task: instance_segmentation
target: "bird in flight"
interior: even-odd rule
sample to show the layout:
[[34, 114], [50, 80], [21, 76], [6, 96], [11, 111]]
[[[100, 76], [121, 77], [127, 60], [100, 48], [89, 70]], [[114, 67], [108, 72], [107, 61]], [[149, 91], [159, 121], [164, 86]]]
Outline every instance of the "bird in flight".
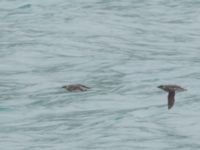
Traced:
[[175, 93], [178, 92], [185, 91], [187, 90], [177, 85], [161, 85], [157, 87], [159, 88], [167, 92], [168, 92], [168, 109], [171, 109], [173, 107], [175, 100]]
[[74, 92], [83, 91], [81, 92], [86, 91], [89, 89], [90, 89], [90, 88], [84, 85], [80, 84], [73, 84], [69, 85], [66, 85], [61, 87], [63, 88], [70, 92]]

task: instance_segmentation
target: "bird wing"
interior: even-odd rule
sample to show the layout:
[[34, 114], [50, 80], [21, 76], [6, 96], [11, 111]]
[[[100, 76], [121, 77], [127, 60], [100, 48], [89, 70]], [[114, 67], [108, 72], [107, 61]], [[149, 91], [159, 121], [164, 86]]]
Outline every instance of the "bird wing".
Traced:
[[91, 88], [81, 84], [79, 85], [85, 88], [89, 89]]
[[175, 91], [169, 91], [168, 98], [168, 109], [171, 109], [173, 107], [175, 100]]

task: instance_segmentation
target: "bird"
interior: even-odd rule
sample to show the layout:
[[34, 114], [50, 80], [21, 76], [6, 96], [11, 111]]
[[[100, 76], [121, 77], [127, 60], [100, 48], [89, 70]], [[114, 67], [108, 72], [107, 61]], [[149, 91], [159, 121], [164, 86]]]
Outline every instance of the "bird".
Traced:
[[82, 91], [80, 92], [86, 91], [91, 88], [81, 84], [72, 84], [70, 85], [66, 85], [61, 87], [63, 88], [70, 92], [79, 92]]
[[186, 89], [180, 86], [176, 85], [161, 85], [157, 87], [159, 88], [167, 92], [168, 92], [168, 109], [171, 109], [173, 107], [175, 100], [175, 93], [177, 92], [186, 91]]

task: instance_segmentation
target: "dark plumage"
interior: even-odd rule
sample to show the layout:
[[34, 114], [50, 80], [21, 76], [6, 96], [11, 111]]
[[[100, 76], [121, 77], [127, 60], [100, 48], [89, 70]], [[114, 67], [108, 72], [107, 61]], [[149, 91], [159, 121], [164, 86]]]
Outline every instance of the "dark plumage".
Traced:
[[159, 88], [167, 92], [168, 92], [168, 109], [171, 109], [173, 107], [175, 100], [175, 93], [178, 92], [184, 91], [187, 90], [177, 85], [161, 85], [157, 87]]
[[80, 84], [71, 84], [73, 85], [68, 85], [61, 87], [64, 88], [68, 91], [72, 92], [83, 91], [81, 92], [86, 91], [89, 89], [90, 89], [90, 88], [84, 85]]

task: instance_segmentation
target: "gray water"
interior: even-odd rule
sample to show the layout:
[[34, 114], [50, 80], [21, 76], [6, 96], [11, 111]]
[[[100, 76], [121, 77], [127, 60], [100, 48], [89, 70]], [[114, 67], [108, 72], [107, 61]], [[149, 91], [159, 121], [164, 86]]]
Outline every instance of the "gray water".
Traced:
[[[115, 0], [35, 0], [0, 0], [0, 150], [141, 150], [195, 150], [200, 149], [200, 94], [199, 90], [200, 80], [200, 2], [188, 0]], [[156, 87], [161, 84], [177, 84], [187, 88], [187, 92], [177, 93], [175, 106], [171, 110], [167, 110], [167, 94]], [[88, 92], [73, 93], [67, 92], [61, 88], [65, 84], [82, 83], [92, 88]]]

